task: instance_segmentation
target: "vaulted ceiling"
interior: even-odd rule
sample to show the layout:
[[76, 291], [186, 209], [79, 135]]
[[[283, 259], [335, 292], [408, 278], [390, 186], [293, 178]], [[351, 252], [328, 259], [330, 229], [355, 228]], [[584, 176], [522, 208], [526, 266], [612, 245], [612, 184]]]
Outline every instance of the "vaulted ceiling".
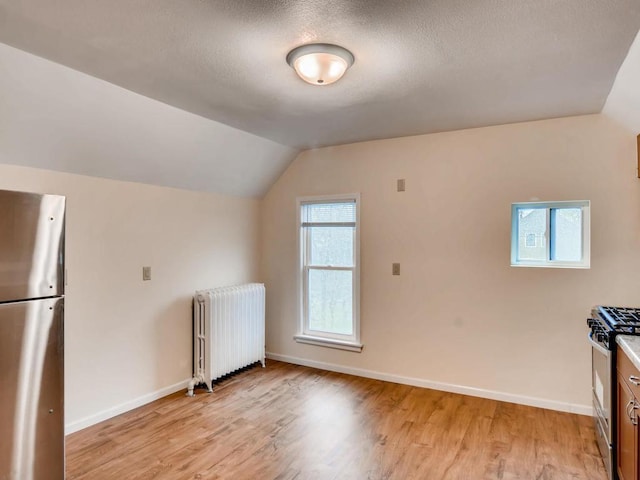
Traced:
[[[152, 0], [142, 1], [120, 0], [0, 0], [0, 41], [157, 100], [287, 146], [303, 148], [596, 112], [602, 109], [618, 71], [640, 26], [640, 2], [636, 0], [397, 0]], [[286, 52], [299, 45], [314, 42], [338, 43], [352, 51], [356, 62], [339, 83], [323, 87], [312, 86], [300, 81], [285, 61]]]

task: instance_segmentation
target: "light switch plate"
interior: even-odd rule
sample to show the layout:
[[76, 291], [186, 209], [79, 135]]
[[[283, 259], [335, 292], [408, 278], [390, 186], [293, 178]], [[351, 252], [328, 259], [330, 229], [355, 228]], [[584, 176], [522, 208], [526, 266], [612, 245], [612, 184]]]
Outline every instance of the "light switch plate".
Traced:
[[143, 281], [150, 281], [151, 279], [151, 267], [149, 266], [145, 266], [147, 267], [143, 267], [142, 278], [143, 276]]
[[392, 266], [392, 275], [400, 275], [400, 263], [393, 263]]
[[397, 191], [400, 192], [404, 192], [405, 190], [405, 179], [398, 179], [397, 182]]

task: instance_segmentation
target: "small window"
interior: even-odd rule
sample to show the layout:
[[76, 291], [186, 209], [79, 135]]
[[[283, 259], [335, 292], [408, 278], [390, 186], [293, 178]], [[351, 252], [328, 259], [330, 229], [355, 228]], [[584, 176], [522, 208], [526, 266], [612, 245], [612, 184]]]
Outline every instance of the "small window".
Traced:
[[581, 268], [590, 268], [590, 230], [589, 201], [573, 201], [571, 202], [550, 202], [518, 203], [512, 205], [512, 223], [511, 266], [519, 266]]
[[301, 261], [299, 273], [300, 309], [301, 316], [300, 331], [294, 338], [299, 342], [358, 351], [362, 349], [359, 332], [359, 294], [358, 195], [349, 195], [298, 199], [300, 235], [299, 252]]

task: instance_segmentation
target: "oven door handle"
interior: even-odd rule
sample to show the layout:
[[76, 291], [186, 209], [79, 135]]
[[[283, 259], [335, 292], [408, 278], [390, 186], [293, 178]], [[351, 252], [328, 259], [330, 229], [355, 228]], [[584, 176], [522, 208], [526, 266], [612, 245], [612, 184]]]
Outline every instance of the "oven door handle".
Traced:
[[593, 339], [593, 332], [589, 332], [588, 336], [588, 340], [591, 345], [595, 349], [600, 353], [606, 356], [610, 356], [611, 352], [603, 347]]

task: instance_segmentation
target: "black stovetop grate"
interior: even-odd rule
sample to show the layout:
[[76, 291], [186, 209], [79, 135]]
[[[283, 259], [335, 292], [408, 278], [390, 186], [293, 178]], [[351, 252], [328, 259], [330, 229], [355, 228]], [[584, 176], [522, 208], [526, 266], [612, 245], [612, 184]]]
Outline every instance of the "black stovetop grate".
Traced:
[[631, 333], [640, 333], [640, 308], [615, 307], [601, 306], [598, 309], [602, 314], [612, 328], [617, 331], [623, 331]]

